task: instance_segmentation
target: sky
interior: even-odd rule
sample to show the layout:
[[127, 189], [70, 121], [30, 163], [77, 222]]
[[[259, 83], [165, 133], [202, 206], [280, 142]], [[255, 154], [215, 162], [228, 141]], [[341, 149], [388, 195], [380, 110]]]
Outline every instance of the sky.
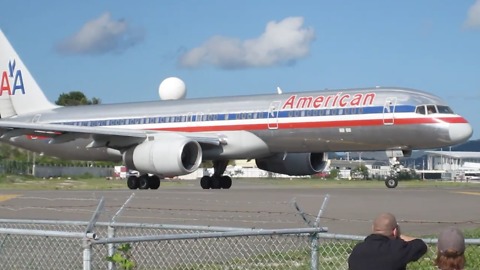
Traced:
[[39, 1], [2, 1], [1, 8], [0, 27], [50, 100], [55, 101], [60, 94], [80, 90], [89, 97], [100, 98], [103, 104], [154, 100], [159, 99], [158, 88], [163, 79], [173, 76], [183, 79], [187, 87], [187, 98], [275, 93], [278, 86], [285, 92], [387, 86], [409, 87], [429, 92], [444, 99], [456, 113], [463, 115], [473, 125], [474, 133], [471, 139], [480, 139], [480, 0], [402, 0], [325, 1], [321, 0], [289, 1], [285, 0], [265, 1], [186, 0], [182, 1], [140, 1], [104, 0], [67, 1], [61, 0]]

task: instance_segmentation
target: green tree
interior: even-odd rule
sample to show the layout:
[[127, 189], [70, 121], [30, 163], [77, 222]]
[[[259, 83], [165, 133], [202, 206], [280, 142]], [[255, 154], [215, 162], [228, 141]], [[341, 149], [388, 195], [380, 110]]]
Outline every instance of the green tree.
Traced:
[[101, 104], [101, 100], [98, 98], [93, 97], [92, 99], [88, 99], [83, 92], [79, 91], [72, 91], [68, 93], [62, 93], [56, 101], [56, 105], [67, 106], [89, 105]]
[[369, 173], [369, 172], [368, 168], [364, 165], [363, 164], [359, 166], [358, 167], [351, 171], [351, 174], [352, 178], [357, 179], [368, 179]]
[[327, 178], [330, 179], [336, 179], [338, 177], [339, 171], [338, 169], [331, 169]]

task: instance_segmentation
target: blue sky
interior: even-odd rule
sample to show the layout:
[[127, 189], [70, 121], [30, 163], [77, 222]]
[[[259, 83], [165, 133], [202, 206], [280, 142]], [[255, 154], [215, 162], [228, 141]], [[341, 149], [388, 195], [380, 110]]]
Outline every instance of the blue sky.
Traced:
[[50, 100], [55, 101], [61, 93], [77, 90], [84, 92], [87, 96], [100, 98], [103, 103], [142, 101], [158, 99], [158, 85], [165, 78], [176, 75], [187, 84], [187, 98], [273, 93], [279, 85], [284, 92], [342, 88], [381, 86], [400, 86], [424, 90], [444, 98], [457, 113], [465, 116], [472, 124], [475, 131], [473, 137], [480, 140], [480, 0], [453, 1], [449, 0], [359, 1], [250, 1], [172, 1], [84, 1], [4, 1], [2, 5], [1, 28]]

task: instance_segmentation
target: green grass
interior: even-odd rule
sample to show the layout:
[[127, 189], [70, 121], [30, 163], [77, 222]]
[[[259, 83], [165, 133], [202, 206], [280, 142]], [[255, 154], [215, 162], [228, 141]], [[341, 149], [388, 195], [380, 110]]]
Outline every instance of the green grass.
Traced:
[[[101, 190], [116, 189], [127, 189], [126, 183], [126, 179], [108, 180], [104, 178], [84, 176], [67, 178], [66, 177], [60, 178], [45, 179], [32, 177], [27, 175], [0, 175], [0, 189], [18, 189], [41, 190], [82, 190], [97, 189]], [[233, 178], [233, 189], [237, 185], [262, 185], [273, 186], [277, 188], [375, 188], [386, 188], [383, 181], [375, 180], [342, 180], [299, 178], [286, 179], [272, 178], [251, 179], [249, 178]], [[431, 180], [426, 181], [418, 180], [409, 180], [407, 181], [400, 181], [398, 187], [403, 188], [417, 188], [448, 187], [452, 188], [457, 187], [476, 187], [480, 188], [480, 184], [474, 183], [437, 181]], [[198, 185], [198, 180], [175, 180], [167, 179], [162, 181], [160, 189], [163, 187], [174, 187]]]
[[[254, 185], [257, 184], [263, 184], [274, 185], [278, 187], [284, 186], [290, 188], [298, 187], [301, 188], [307, 187], [314, 188], [386, 188], [384, 181], [378, 180], [350, 180], [316, 179], [303, 178], [281, 179], [233, 179], [234, 186], [236, 181], [240, 181]], [[398, 187], [416, 188], [423, 187], [476, 187], [480, 188], [480, 184], [475, 183], [457, 182], [453, 182], [430, 180], [406, 180], [399, 182]]]
[[225, 269], [238, 270], [248, 269], [265, 270], [269, 269], [282, 270], [307, 270], [311, 269], [310, 265], [311, 259], [310, 250], [305, 249], [301, 251], [279, 252], [266, 253], [252, 256], [246, 259], [234, 259], [229, 261], [217, 262], [188, 264], [186, 265], [178, 265], [168, 269], [173, 270], [192, 270], [196, 269], [213, 270], [221, 270]]
[[[109, 180], [105, 178], [85, 178], [81, 177], [61, 178], [42, 179], [24, 175], [0, 175], [0, 189], [34, 190], [88, 190], [92, 189], [99, 190], [104, 190], [127, 189], [126, 179], [113, 179]], [[160, 188], [167, 186], [183, 186], [188, 184], [187, 182], [175, 180], [163, 180]]]

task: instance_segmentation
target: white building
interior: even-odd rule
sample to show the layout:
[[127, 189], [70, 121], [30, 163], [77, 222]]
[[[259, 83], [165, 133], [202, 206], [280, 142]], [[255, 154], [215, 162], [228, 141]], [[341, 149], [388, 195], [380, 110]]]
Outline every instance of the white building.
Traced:
[[465, 175], [465, 173], [470, 174], [480, 173], [480, 152], [449, 151], [424, 151], [427, 155], [427, 170], [441, 172], [444, 179], [459, 180], [468, 179], [466, 180], [472, 179]]

